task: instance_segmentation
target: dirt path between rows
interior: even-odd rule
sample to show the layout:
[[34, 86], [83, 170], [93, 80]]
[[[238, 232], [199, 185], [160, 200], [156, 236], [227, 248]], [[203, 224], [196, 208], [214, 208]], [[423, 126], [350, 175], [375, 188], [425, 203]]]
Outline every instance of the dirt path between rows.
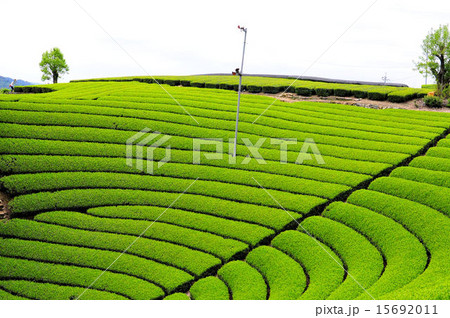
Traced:
[[[332, 103], [348, 105], [377, 109], [403, 109], [423, 111], [440, 112], [450, 113], [450, 108], [446, 107], [438, 108], [431, 108], [424, 105], [422, 99], [416, 99], [403, 103], [394, 103], [387, 101], [379, 101], [350, 97], [342, 97], [332, 96], [326, 97], [312, 96], [308, 97], [302, 96], [292, 93], [285, 93], [276, 96], [279, 100], [292, 103], [293, 102], [306, 101], [313, 102]], [[255, 94], [253, 93], [243, 92], [244, 94], [268, 96], [274, 98], [274, 94], [259, 93]]]
[[7, 219], [6, 220], [10, 219], [10, 212], [11, 212], [8, 206], [9, 198], [7, 195], [1, 192], [0, 193], [0, 221], [3, 220]]

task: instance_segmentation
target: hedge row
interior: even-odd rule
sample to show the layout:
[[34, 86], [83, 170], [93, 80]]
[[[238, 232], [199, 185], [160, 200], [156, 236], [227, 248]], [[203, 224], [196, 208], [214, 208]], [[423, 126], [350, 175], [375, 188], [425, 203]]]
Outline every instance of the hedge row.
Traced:
[[[285, 114], [279, 118], [285, 118], [289, 113], [306, 116], [319, 117], [317, 113], [323, 113], [324, 118], [328, 118], [332, 116], [349, 114], [349, 116], [344, 120], [344, 124], [348, 122], [357, 123], [356, 118], [361, 118], [362, 122], [373, 123], [375, 121], [377, 125], [395, 127], [399, 128], [405, 126], [413, 125], [426, 126], [420, 131], [432, 131], [431, 127], [442, 127], [443, 122], [448, 122], [449, 118], [445, 115], [437, 117], [430, 114], [415, 114], [409, 111], [399, 112], [392, 112], [391, 109], [376, 110], [365, 108], [356, 107], [349, 105], [321, 103], [319, 107], [317, 103], [311, 102], [285, 103], [276, 101], [268, 111], [276, 110], [280, 113]], [[159, 88], [159, 91], [152, 90], [144, 93], [140, 90], [131, 92], [117, 93], [102, 97], [96, 101], [86, 101], [91, 105], [117, 106], [120, 107], [127, 102], [132, 104], [123, 107], [140, 108], [144, 107], [143, 103], [150, 104], [160, 107], [158, 104], [163, 104], [167, 106], [176, 105], [173, 100], [169, 99]], [[199, 111], [207, 109], [226, 111], [232, 113], [235, 108], [236, 99], [236, 95], [216, 94], [210, 91], [206, 92], [196, 91], [196, 94], [186, 94], [187, 88], [176, 90], [176, 96], [182, 100], [182, 103]], [[257, 96], [245, 95], [241, 97], [242, 105], [245, 105], [245, 112], [253, 113], [258, 115], [274, 100]], [[63, 100], [59, 101], [52, 99], [50, 103], [64, 103]], [[181, 113], [180, 109], [172, 108], [176, 112]], [[106, 101], [114, 104], [109, 105], [104, 103]], [[369, 115], [365, 119], [364, 114]], [[295, 117], [293, 121], [299, 121]], [[419, 118], [423, 120], [422, 122], [418, 121]], [[277, 119], [278, 116], [271, 116]], [[433, 122], [432, 118], [437, 121]]]
[[[61, 190], [66, 189], [85, 189], [94, 188], [117, 189], [145, 190], [176, 193], [180, 193], [187, 189], [194, 180], [168, 177], [158, 177], [150, 175], [138, 175], [107, 173], [74, 172], [72, 173], [46, 173], [30, 175], [14, 175], [5, 177], [0, 180], [0, 186], [2, 186], [10, 193], [15, 195], [24, 193]], [[207, 181], [197, 180], [195, 187], [191, 187], [185, 192], [187, 193], [264, 206], [278, 208], [279, 206], [264, 192], [260, 188]], [[299, 213], [306, 214], [318, 206], [325, 203], [325, 199], [309, 195], [293, 194], [282, 191], [271, 190], [272, 194], [280, 200], [286, 202], [285, 208]]]
[[388, 194], [413, 201], [423, 204], [450, 216], [450, 189], [425, 183], [412, 181], [393, 177], [384, 177], [377, 179], [371, 183], [368, 189]]
[[194, 300], [229, 300], [230, 298], [229, 292], [227, 287], [220, 279], [216, 277], [211, 276], [199, 280], [193, 284], [190, 290], [191, 298]]
[[[46, 242], [113, 251], [121, 253], [132, 244], [131, 243], [136, 240], [136, 236], [121, 235], [106, 233], [87, 231], [33, 221], [18, 219], [10, 221], [6, 226], [0, 226], [0, 233], [2, 236], [33, 240], [38, 240]], [[128, 249], [126, 253], [156, 261], [182, 270], [196, 276], [201, 276], [208, 273], [221, 264], [219, 259], [211, 255], [174, 244], [143, 238], [138, 240]], [[183, 285], [190, 280], [189, 276], [179, 274], [173, 276], [172, 280], [163, 281], [168, 290], [175, 289]]]
[[[0, 289], [0, 300], [25, 300], [30, 299], [23, 296], [19, 296], [15, 294], [12, 294], [2, 289]], [[1, 284], [5, 281], [0, 281], [0, 285]], [[121, 297], [117, 295], [117, 298]], [[121, 299], [125, 299], [127, 298], [123, 298]], [[1, 285], [0, 286], [1, 288]]]
[[417, 157], [410, 162], [409, 166], [431, 170], [440, 171], [450, 172], [450, 159], [442, 158], [427, 156], [419, 156], [421, 157]]
[[20, 279], [48, 283], [60, 284], [86, 288], [96, 281], [91, 288], [99, 290], [114, 293], [132, 299], [140, 299], [145, 300], [162, 298], [165, 294], [159, 287], [138, 278], [110, 272], [104, 272], [101, 279], [96, 280], [104, 270], [100, 270], [73, 266], [39, 262], [27, 260], [11, 258], [0, 256], [0, 278], [7, 279]]
[[121, 253], [103, 250], [72, 246], [42, 242], [17, 239], [2, 239], [0, 254], [2, 256], [14, 258], [23, 258], [31, 260], [84, 267], [103, 270], [108, 267], [110, 272], [122, 274], [136, 277], [157, 285], [169, 293], [173, 291], [189, 284], [194, 277], [184, 272], [173, 267], [168, 266], [146, 259], [132, 255], [124, 254], [120, 256], [120, 261], [115, 262], [111, 267], [112, 262], [118, 258]]
[[393, 219], [401, 224], [420, 239], [430, 252], [431, 259], [428, 266], [420, 276], [402, 288], [382, 296], [383, 299], [423, 299], [424, 296], [428, 299], [445, 299], [448, 294], [448, 287], [442, 284], [443, 281], [447, 281], [450, 268], [450, 255], [448, 252], [448, 247], [450, 243], [450, 221], [448, 217], [433, 209], [415, 202], [378, 192], [367, 190], [360, 190], [355, 192], [348, 198], [348, 202], [357, 205], [367, 208]]
[[[253, 175], [256, 179], [256, 175], [263, 177], [259, 182], [265, 179], [269, 181], [275, 176], [278, 178], [282, 176], [293, 178], [299, 176], [324, 182], [344, 184], [352, 187], [371, 180], [370, 176], [350, 172], [319, 168], [302, 165], [282, 165], [268, 162], [266, 165], [260, 165], [256, 163], [250, 163], [244, 166], [248, 171], [242, 170], [234, 165], [229, 165], [225, 162], [217, 160], [212, 160], [211, 164], [217, 167], [209, 167], [200, 165], [184, 164], [174, 163], [170, 162], [159, 168], [154, 170], [154, 175], [158, 175], [190, 178], [195, 177], [201, 177], [208, 173], [211, 173], [210, 178], [204, 179], [216, 179], [222, 181], [222, 177], [218, 177], [226, 169], [229, 175], [234, 177], [223, 181], [228, 182], [227, 180], [240, 179], [234, 176], [242, 173], [244, 177], [248, 175]], [[0, 155], [0, 170], [4, 175], [8, 174], [29, 173], [76, 171], [95, 172], [110, 172], [141, 173], [143, 172], [136, 169], [125, 165], [123, 158], [84, 157], [76, 156], [5, 155]], [[295, 192], [290, 189], [289, 186], [284, 187], [278, 186], [283, 190]], [[272, 182], [267, 182], [268, 187], [274, 187]], [[134, 159], [132, 162], [134, 168], [136, 163]], [[200, 175], [193, 174], [198, 171]], [[317, 191], [318, 195], [323, 192]], [[279, 179], [281, 182], [285, 180]]]
[[173, 208], [166, 210], [165, 208], [153, 206], [111, 206], [107, 207], [101, 207], [88, 209], [87, 213], [91, 215], [103, 217], [123, 219], [142, 220], [153, 221], [157, 219], [161, 222], [172, 224], [207, 232], [216, 234], [228, 238], [236, 239], [244, 242], [252, 246], [254, 246], [265, 240], [274, 234], [273, 230], [253, 224], [231, 220], [204, 214], [190, 212]]
[[[5, 134], [16, 138], [2, 138], [1, 153], [80, 155], [114, 157], [126, 157], [126, 139], [122, 143], [118, 140], [106, 140], [98, 143], [93, 141], [103, 139], [102, 133], [107, 136], [109, 132], [105, 129], [94, 129], [90, 128], [86, 131], [82, 128], [77, 128], [79, 136], [67, 137], [60, 136], [62, 140], [55, 140], [56, 136], [51, 138], [35, 139], [40, 137], [39, 133], [29, 138], [20, 138], [21, 133], [10, 132]], [[305, 159], [300, 165], [317, 166], [340, 170], [350, 170], [358, 172], [363, 172], [347, 166], [361, 166], [370, 171], [379, 171], [391, 165], [397, 165], [408, 158], [410, 154], [349, 148], [338, 146], [317, 144], [317, 148], [322, 156], [325, 164], [318, 162], [314, 156]], [[192, 163], [194, 158], [193, 147], [193, 139], [184, 137], [172, 136], [168, 143], [172, 149], [174, 160], [183, 158], [187, 162]], [[270, 140], [266, 139], [259, 152], [264, 161], [280, 162], [280, 145], [272, 145]], [[289, 164], [298, 162], [300, 149], [293, 149], [305, 146], [302, 139], [297, 145], [292, 145], [286, 154], [286, 160]], [[250, 154], [253, 162], [253, 156], [246, 146], [240, 145], [237, 148], [237, 156], [236, 163], [243, 167], [244, 158]], [[70, 139], [81, 140], [83, 135], [88, 132], [97, 133], [101, 136], [87, 138], [86, 142], [70, 141]], [[230, 144], [226, 138], [223, 145], [224, 151], [222, 157], [228, 162]], [[201, 152], [216, 152], [216, 145], [201, 145]], [[410, 150], [415, 154], [423, 147], [417, 146], [407, 146], [405, 150]], [[155, 149], [156, 153], [165, 154], [165, 149]], [[206, 164], [210, 164], [212, 160], [206, 160], [201, 155], [202, 161]], [[255, 144], [258, 138], [251, 137], [250, 142]], [[134, 132], [128, 132], [128, 137], [133, 136]], [[307, 152], [311, 155], [311, 148]]]
[[[0, 280], [0, 288], [3, 288], [17, 295], [22, 295], [6, 298], [7, 299], [30, 299], [53, 300], [71, 300], [75, 299], [84, 292], [84, 293], [80, 298], [80, 300], [126, 300], [126, 297], [113, 293], [91, 289], [86, 290], [85, 288], [46, 283], [40, 283], [32, 281], [22, 280]], [[3, 291], [0, 289], [0, 299], [3, 299], [2, 296]]]
[[231, 293], [232, 299], [237, 300], [266, 300], [268, 292], [266, 284], [261, 274], [255, 269], [243, 261], [233, 261], [224, 265], [218, 272], [218, 276], [228, 287]]
[[450, 159], [450, 148], [444, 147], [432, 147], [427, 151], [426, 156], [427, 156]]
[[[126, 205], [154, 205], [164, 207], [169, 206], [212, 215], [258, 224], [280, 230], [293, 221], [291, 217], [283, 210], [254, 205], [223, 200], [215, 198], [189, 194], [185, 194], [177, 200], [179, 193], [156, 192], [135, 190], [109, 189], [86, 189], [78, 190], [66, 190], [55, 192], [43, 192], [32, 194], [17, 196], [9, 203], [14, 215], [17, 215], [49, 210], [65, 210], [89, 208], [99, 206]], [[298, 219], [302, 216], [294, 212], [289, 212], [293, 217]]]
[[[391, 291], [399, 289], [414, 279], [422, 273], [427, 264], [427, 254], [426, 250], [419, 240], [412, 234], [406, 230], [403, 226], [389, 218], [367, 209], [346, 203], [340, 202], [335, 202], [328, 206], [323, 216], [342, 223], [354, 229], [368, 238], [382, 253], [386, 262], [386, 267], [380, 279], [367, 290], [374, 297], [379, 297]], [[360, 296], [360, 298], [370, 299], [370, 296], [365, 293]]]
[[226, 261], [247, 250], [248, 245], [238, 241], [221, 237], [213, 234], [158, 222], [131, 220], [122, 220], [91, 216], [83, 213], [71, 212], [48, 212], [37, 215], [34, 219], [41, 222], [90, 231], [94, 231], [135, 236], [139, 236], [154, 240], [158, 240], [172, 243], [190, 248], [211, 254]]
[[438, 171], [429, 170], [421, 168], [409, 167], [401, 167], [394, 169], [390, 175], [391, 177], [402, 178], [408, 180], [425, 183], [433, 184], [437, 186], [450, 188], [450, 172]]
[[340, 257], [344, 263], [349, 273], [342, 284], [329, 295], [328, 299], [353, 299], [364, 293], [371, 286], [377, 281], [384, 268], [383, 259], [376, 247], [371, 244], [366, 238], [354, 230], [338, 222], [323, 217], [313, 216], [304, 220], [297, 230], [306, 231], [334, 250]]
[[14, 87], [14, 92], [19, 93], [46, 93], [53, 92], [54, 90], [50, 88], [46, 87], [38, 86], [16, 86], [18, 87]]
[[[300, 95], [309, 96], [315, 94], [322, 96], [328, 96], [332, 95], [341, 96], [353, 96], [363, 98], [367, 97], [372, 98], [375, 93], [381, 94], [379, 98], [384, 97], [382, 100], [387, 99], [387, 92], [392, 92], [404, 90], [406, 88], [400, 87], [367, 85], [345, 84], [317, 82], [298, 80], [293, 83], [293, 79], [260, 77], [244, 77], [243, 89], [254, 93], [263, 92], [274, 94], [288, 90], [290, 92], [295, 92]], [[158, 76], [155, 80], [159, 83], [174, 86], [178, 85], [236, 90], [237, 77], [225, 76], [182, 76], [178, 77], [170, 76]], [[86, 80], [83, 81], [131, 81], [131, 80], [151, 83], [155, 81], [150, 78], [142, 77], [136, 77], [132, 78], [113, 78]], [[424, 91], [428, 92], [430, 90], [410, 89], [411, 91], [418, 92]], [[415, 97], [411, 95], [411, 99]]]
[[164, 298], [164, 300], [190, 300], [189, 296], [187, 294], [183, 293], [176, 293], [169, 295]]
[[338, 256], [327, 246], [316, 240], [308, 235], [298, 231], [283, 231], [271, 241], [271, 245], [288, 255], [298, 262], [303, 265], [309, 278], [309, 282], [308, 287], [305, 292], [301, 295], [300, 299], [326, 299], [341, 283], [345, 275], [342, 262]]
[[[322, 103], [318, 107], [317, 103], [305, 102], [289, 104], [276, 102], [265, 112], [263, 117], [267, 117], [302, 123], [312, 123], [319, 125], [395, 134], [427, 138], [427, 133], [434, 132], [440, 132], [431, 118], [434, 118], [443, 129], [441, 121], [446, 121], [444, 117], [438, 118], [431, 116], [421, 116], [422, 121], [417, 121], [413, 115], [408, 112], [399, 117], [395, 113], [387, 115], [379, 110], [364, 109], [352, 106], [349, 108], [333, 107], [337, 105]], [[148, 93], [124, 92], [117, 92], [107, 96], [103, 96], [95, 100], [72, 100], [53, 98], [45, 98], [45, 104], [56, 104], [90, 106], [103, 106], [117, 108], [149, 110], [149, 103], [152, 110], [183, 114], [186, 114], [183, 109], [159, 89]], [[215, 94], [202, 92], [195, 94], [187, 94], [184, 89], [176, 92], [177, 100], [187, 109], [196, 116], [219, 118], [233, 120], [235, 112], [236, 95]], [[253, 115], [259, 116], [271, 101], [270, 99], [260, 99], [253, 96], [243, 95], [242, 100], [243, 109], [242, 116], [243, 121], [254, 121]], [[34, 99], [28, 98], [21, 101], [21, 106], [29, 105], [29, 102], [41, 104], [43, 99]], [[416, 134], [412, 134], [412, 128]]]
[[[213, 166], [218, 166], [249, 170], [254, 167], [263, 172], [270, 171], [272, 167], [281, 172], [277, 174], [290, 175], [289, 171], [295, 171], [306, 165], [328, 169], [353, 172], [372, 175], [376, 175], [392, 166], [384, 163], [366, 161], [345, 159], [321, 155], [322, 161], [318, 161], [316, 157], [308, 152], [311, 158], [299, 157], [303, 162], [295, 164], [300, 153], [287, 153], [287, 164], [280, 164], [280, 151], [271, 151], [277, 157], [272, 160], [263, 157], [267, 154], [265, 151], [260, 151], [261, 157], [258, 157], [259, 163], [251, 154], [248, 160], [246, 156], [238, 155], [235, 159], [235, 163], [230, 163], [231, 159], [229, 154], [225, 153], [219, 159], [209, 160], [199, 153], [201, 163]], [[125, 162], [126, 155], [126, 146], [122, 145], [88, 142], [84, 143], [65, 141], [28, 139], [20, 138], [2, 138], [0, 153], [7, 154], [52, 155], [58, 155], [100, 157], [111, 157], [119, 159], [123, 166]], [[179, 163], [192, 164], [197, 153], [192, 151], [172, 149], [171, 154], [170, 162], [175, 163]], [[166, 149], [161, 147], [153, 150], [152, 157], [153, 161], [159, 161], [166, 157]], [[397, 164], [409, 157], [401, 155], [399, 159], [394, 157]], [[144, 149], [143, 156], [147, 155]], [[320, 152], [320, 144], [318, 148]]]
[[438, 142], [437, 146], [442, 147], [450, 147], [450, 138], [446, 137], [448, 138], [443, 139]]
[[264, 277], [267, 282], [270, 291], [269, 296], [269, 300], [291, 300], [298, 299], [304, 291], [306, 287], [306, 277], [301, 265], [282, 252], [272, 247], [266, 246], [260, 246], [250, 252], [247, 256], [246, 261], [260, 272]]
[[[186, 114], [171, 113], [160, 111], [90, 106], [57, 105], [33, 104], [29, 105], [22, 103], [12, 103], [6, 106], [12, 114], [20, 113], [22, 109], [27, 109], [30, 118], [26, 118], [21, 121], [15, 116], [6, 119], [4, 113], [0, 118], [4, 121], [9, 122], [13, 119], [17, 118], [15, 122], [30, 123], [41, 123], [39, 118], [44, 115], [53, 119], [47, 125], [58, 119], [63, 114], [69, 117], [65, 120], [74, 119], [72, 126], [85, 126], [124, 129], [129, 128], [139, 130], [137, 124], [144, 121], [153, 125], [162, 123], [174, 125], [180, 129], [177, 125], [192, 125], [191, 120], [186, 118]], [[243, 133], [260, 136], [284, 138], [296, 138], [300, 139], [313, 138], [317, 143], [351, 146], [351, 143], [346, 145], [345, 140], [349, 139], [350, 143], [353, 138], [357, 141], [375, 141], [411, 145], [422, 145], [429, 140], [411, 136], [401, 136], [390, 134], [374, 132], [358, 131], [338, 127], [324, 126], [308, 123], [297, 123], [290, 121], [271, 118], [264, 121], [264, 127], [260, 122], [256, 125], [252, 124], [257, 115], [251, 115], [248, 121], [240, 121], [240, 128]], [[208, 118], [207, 122], [201, 119], [201, 127], [191, 127], [187, 132], [184, 128], [185, 136], [189, 136], [198, 129], [216, 129], [215, 133], [228, 136], [234, 129], [232, 120]], [[110, 127], [110, 117], [114, 117], [116, 127]], [[78, 120], [81, 116], [88, 120], [84, 123]], [[92, 115], [97, 121], [92, 123]], [[342, 138], [341, 144], [336, 142]], [[167, 133], [168, 131], [160, 130]]]

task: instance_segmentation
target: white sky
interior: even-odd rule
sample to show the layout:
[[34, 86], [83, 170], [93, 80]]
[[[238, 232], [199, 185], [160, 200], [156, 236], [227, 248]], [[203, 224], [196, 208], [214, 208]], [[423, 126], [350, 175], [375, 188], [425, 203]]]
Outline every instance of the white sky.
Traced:
[[[40, 82], [39, 62], [43, 52], [55, 46], [61, 49], [71, 70], [61, 81], [98, 77], [144, 75], [183, 75], [224, 72], [230, 72], [240, 65], [243, 35], [237, 28], [239, 24], [248, 27], [247, 49], [244, 68], [246, 73], [291, 74], [301, 75], [375, 0], [358, 0], [236, 1], [232, 0], [220, 1], [140, 1], [136, 0], [118, 1], [76, 0], [143, 68], [145, 72], [72, 0], [23, 0], [3, 2], [0, 14], [0, 27], [3, 32], [0, 50], [0, 75], [36, 82]], [[446, 0], [379, 0], [356, 24], [303, 75], [345, 79], [380, 81], [386, 71], [391, 82], [401, 82], [417, 87], [424, 83], [423, 77], [413, 69], [413, 62], [421, 53], [420, 44], [430, 29], [450, 22], [450, 3]]]

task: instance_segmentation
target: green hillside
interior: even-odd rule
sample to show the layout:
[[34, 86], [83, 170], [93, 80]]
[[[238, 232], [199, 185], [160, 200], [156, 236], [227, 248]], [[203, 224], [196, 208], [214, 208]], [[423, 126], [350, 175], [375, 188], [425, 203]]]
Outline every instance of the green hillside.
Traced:
[[[308, 102], [285, 103], [266, 96], [242, 95], [237, 157], [229, 155], [234, 135], [237, 93], [231, 89], [218, 89], [225, 79], [215, 79], [214, 86], [174, 83], [163, 77], [164, 90], [158, 85], [123, 79], [56, 84], [28, 90], [48, 93], [0, 95], [0, 190], [10, 197], [11, 219], [0, 223], [0, 299], [415, 299], [449, 299], [450, 291], [450, 194], [450, 114], [392, 109], [377, 110], [345, 105]], [[409, 88], [378, 87], [376, 93], [385, 96], [408, 96]], [[313, 139], [323, 161], [303, 153], [304, 141]], [[223, 139], [223, 155], [217, 154], [214, 145], [202, 145], [200, 152], [195, 143]], [[288, 146], [284, 162], [280, 162], [280, 141], [293, 138], [299, 142]], [[283, 87], [282, 79], [264, 84], [246, 79], [245, 86]], [[320, 87], [315, 82], [310, 90], [329, 89], [335, 94], [344, 90], [343, 83]], [[150, 137], [152, 131], [171, 138], [157, 148]], [[368, 87], [361, 91], [371, 95], [376, 89]], [[307, 85], [302, 82], [296, 86], [296, 93]], [[357, 88], [345, 86], [354, 95]], [[226, 78], [231, 86], [237, 78]]]

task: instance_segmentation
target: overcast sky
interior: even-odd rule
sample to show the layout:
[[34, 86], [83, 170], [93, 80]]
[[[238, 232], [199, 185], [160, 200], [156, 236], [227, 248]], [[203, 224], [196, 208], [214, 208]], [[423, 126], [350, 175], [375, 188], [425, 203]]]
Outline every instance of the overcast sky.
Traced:
[[[355, 23], [359, 16], [373, 4], [375, 0], [242, 1], [227, 0], [223, 1], [154, 1], [38, 0], [23, 0], [4, 2], [0, 13], [0, 25], [3, 32], [0, 54], [0, 75], [36, 82], [40, 82], [39, 62], [44, 51], [56, 46], [61, 49], [71, 70], [61, 81], [84, 78], [141, 75], [184, 75], [223, 72], [230, 72], [240, 65], [243, 35], [237, 28], [239, 24], [248, 27], [247, 49], [244, 70], [248, 73], [291, 74], [345, 79], [379, 81], [385, 72], [392, 82], [400, 82], [417, 87], [424, 83], [423, 77], [413, 69], [413, 62], [421, 54], [421, 42], [431, 28], [450, 22], [450, 5], [448, 0], [411, 1], [405, 0], [379, 0]], [[326, 51], [322, 57], [314, 63]]]

